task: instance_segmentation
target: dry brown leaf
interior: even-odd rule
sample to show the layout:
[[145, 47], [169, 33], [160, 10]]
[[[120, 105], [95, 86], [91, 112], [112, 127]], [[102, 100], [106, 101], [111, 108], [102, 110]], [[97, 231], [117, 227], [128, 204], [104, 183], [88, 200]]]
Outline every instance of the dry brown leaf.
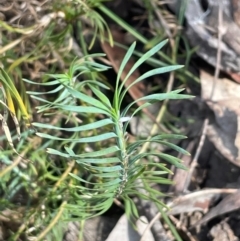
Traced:
[[[209, 125], [208, 131], [207, 135], [221, 154], [234, 164], [240, 167], [240, 120], [240, 85], [229, 80], [225, 78], [223, 79], [218, 79], [214, 83], [214, 78], [209, 74], [201, 70], [201, 77], [202, 97], [213, 111], [215, 116], [216, 123]], [[212, 93], [213, 88], [213, 95]]]
[[[119, 220], [118, 222], [112, 231], [109, 235], [106, 241], [113, 241], [111, 240], [118, 241], [139, 241], [144, 231], [148, 224], [146, 217], [143, 216], [137, 220], [136, 225], [137, 230], [133, 229], [133, 228], [129, 222], [127, 217], [125, 213]], [[143, 240], [146, 241], [153, 241], [154, 239], [152, 234], [150, 230], [148, 230], [147, 234]]]
[[168, 212], [169, 215], [175, 215], [183, 213], [187, 213], [191, 212], [198, 211], [206, 212], [209, 208], [212, 203], [220, 198], [220, 196], [225, 195], [223, 194], [235, 193], [239, 190], [237, 189], [205, 189], [207, 190], [202, 190], [190, 193], [175, 199], [169, 206], [171, 208]]
[[237, 191], [227, 196], [216, 206], [211, 209], [201, 220], [194, 225], [194, 226], [203, 224], [213, 219], [214, 218], [227, 213], [237, 210], [240, 208], [240, 190]]

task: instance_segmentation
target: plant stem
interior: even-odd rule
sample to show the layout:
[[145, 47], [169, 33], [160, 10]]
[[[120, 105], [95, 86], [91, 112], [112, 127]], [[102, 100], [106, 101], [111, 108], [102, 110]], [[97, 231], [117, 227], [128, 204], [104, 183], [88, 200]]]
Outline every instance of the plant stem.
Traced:
[[37, 238], [36, 240], [35, 238], [35, 241], [39, 241], [40, 240], [46, 236], [48, 232], [52, 230], [54, 226], [58, 222], [61, 217], [64, 210], [64, 206], [65, 207], [67, 203], [65, 200], [60, 207], [58, 212], [56, 216], [54, 217], [50, 223], [44, 230]]

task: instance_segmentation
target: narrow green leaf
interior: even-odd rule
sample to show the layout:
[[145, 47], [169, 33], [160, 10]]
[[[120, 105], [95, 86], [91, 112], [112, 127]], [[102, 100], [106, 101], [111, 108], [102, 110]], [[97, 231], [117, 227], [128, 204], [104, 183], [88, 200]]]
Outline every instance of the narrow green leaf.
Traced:
[[111, 109], [112, 107], [110, 102], [108, 98], [109, 97], [105, 97], [107, 96], [105, 95], [100, 91], [96, 88], [90, 85], [89, 86], [93, 92], [102, 102], [103, 103], [109, 108]]
[[[164, 141], [161, 140], [156, 138], [152, 138], [148, 140], [139, 140], [134, 143], [130, 144], [127, 148], [127, 153], [130, 154], [133, 152], [143, 144], [147, 142], [150, 142], [159, 143], [167, 146], [185, 155], [189, 155], [191, 154], [182, 148], [177, 146], [177, 145]], [[163, 139], [165, 138], [160, 138]], [[182, 137], [181, 139], [183, 139]]]
[[[147, 107], [151, 105], [152, 105], [152, 103], [146, 102], [144, 103], [135, 110], [131, 116], [132, 119], [138, 112]], [[128, 109], [126, 108], [122, 111], [121, 115], [124, 116], [127, 114]], [[130, 121], [128, 121], [126, 125], [127, 126], [128, 125]]]
[[169, 147], [177, 151], [178, 152], [183, 154], [184, 155], [189, 155], [187, 156], [191, 155], [191, 154], [182, 148], [172, 143], [171, 143], [164, 141], [158, 141], [158, 143], [160, 143]]
[[157, 101], [160, 101], [168, 99], [170, 100], [175, 99], [187, 99], [195, 97], [190, 95], [179, 94], [177, 94], [183, 90], [183, 89], [180, 90], [174, 91], [166, 93], [154, 94], [153, 94], [139, 98], [140, 99], [135, 100], [126, 107], [123, 112], [126, 115], [129, 109], [136, 103], [140, 101], [144, 101], [153, 103]]
[[174, 183], [172, 180], [165, 178], [156, 177], [146, 176], [148, 177], [143, 177], [140, 179], [148, 181], [150, 183], [166, 184], [170, 184], [170, 185]]
[[123, 59], [118, 72], [116, 83], [116, 89], [114, 95], [114, 103], [113, 105], [116, 111], [118, 111], [119, 107], [119, 96], [120, 94], [119, 83], [123, 70], [128, 62], [133, 53], [134, 50], [136, 45], [136, 42], [134, 42], [130, 47], [127, 52]]
[[116, 86], [118, 89], [118, 84], [122, 74], [123, 70], [131, 57], [135, 48], [136, 44], [136, 42], [133, 42], [133, 43], [128, 50], [123, 59], [118, 72], [117, 79], [117, 86]]
[[130, 172], [129, 170], [128, 172], [129, 180], [128, 179], [128, 184], [132, 182], [133, 182], [138, 178], [144, 173], [145, 173], [145, 168], [146, 170], [145, 166], [138, 165], [136, 168], [135, 170], [135, 168], [131, 168]]
[[65, 86], [61, 85], [56, 88], [50, 91], [44, 92], [40, 92], [30, 91], [25, 92], [30, 95], [43, 95], [56, 93], [63, 89], [64, 87]]
[[[108, 195], [106, 196], [105, 194], [107, 194], [111, 193], [111, 195], [109, 196], [113, 196], [113, 194], [117, 188], [118, 187], [118, 183], [115, 184], [111, 183], [109, 184], [110, 181], [112, 181], [112, 178], [109, 182], [104, 180], [103, 184], [102, 182], [100, 188], [99, 186], [99, 179], [97, 183], [93, 183], [91, 184], [95, 186], [93, 188], [92, 186], [88, 188], [82, 185], [80, 186], [70, 186], [72, 187], [79, 190], [83, 194], [81, 195], [93, 194], [94, 192], [98, 192], [99, 195], [101, 191], [102, 193], [103, 191], [104, 195], [98, 196], [98, 194], [96, 199], [99, 199], [100, 197], [109, 197]], [[92, 198], [93, 201], [94, 197], [94, 195]], [[114, 176], [117, 177], [119, 176]]]
[[152, 154], [149, 153], [142, 153], [138, 154], [134, 156], [130, 156], [129, 163], [131, 165], [135, 164], [137, 161], [141, 159], [150, 155]]
[[53, 140], [58, 140], [74, 142], [79, 143], [83, 143], [96, 142], [106, 140], [112, 138], [117, 137], [116, 134], [112, 132], [98, 135], [95, 136], [82, 138], [76, 139], [61, 138], [59, 137], [50, 135], [45, 133], [41, 133], [37, 132], [36, 135], [38, 135], [40, 137]]
[[131, 206], [129, 198], [127, 196], [123, 198], [124, 200], [125, 213], [128, 219], [129, 221], [130, 219], [132, 214], [131, 210]]
[[91, 105], [104, 110], [107, 111], [109, 111], [109, 107], [108, 109], [106, 106], [96, 99], [90, 96], [86, 95], [85, 94], [75, 90], [71, 88], [66, 86], [66, 87], [73, 97], [77, 98]]
[[146, 167], [146, 165], [139, 164], [137, 165], [133, 165], [129, 166], [127, 174], [128, 174], [129, 180], [128, 178], [128, 183], [130, 183], [136, 180], [144, 171]]
[[38, 85], [49, 86], [54, 85], [58, 85], [59, 83], [59, 81], [57, 80], [47, 82], [43, 83], [41, 83], [33, 81], [27, 79], [23, 79], [23, 81], [24, 81], [31, 84]]
[[134, 202], [130, 197], [129, 199], [130, 205], [132, 216], [135, 218], [139, 218], [139, 214], [135, 203]]
[[145, 73], [138, 78], [129, 85], [123, 92], [120, 97], [120, 103], [122, 103], [124, 97], [130, 88], [139, 82], [143, 80], [152, 76], [164, 73], [173, 71], [179, 69], [183, 67], [182, 65], [169, 65], [171, 66], [162, 67], [154, 69], [151, 70]]
[[65, 148], [69, 155], [69, 156], [77, 158], [84, 158], [89, 157], [93, 158], [94, 157], [98, 157], [108, 155], [116, 152], [119, 151], [119, 147], [117, 146], [112, 146], [108, 148], [107, 148], [97, 151], [88, 152], [81, 154], [75, 154], [73, 155], [68, 152], [68, 148], [67, 147]]
[[158, 156], [163, 159], [167, 161], [171, 164], [177, 167], [178, 168], [182, 169], [187, 170], [186, 165], [185, 167], [182, 163], [181, 165], [181, 160], [177, 158], [167, 154], [161, 153], [160, 153], [155, 156]]
[[[127, 150], [127, 154], [131, 154], [135, 152], [134, 151], [145, 143], [148, 142], [145, 140], [139, 140], [135, 142], [128, 145], [126, 149]], [[150, 142], [152, 141], [150, 140], [148, 141]]]
[[181, 164], [181, 160], [177, 158], [167, 154], [159, 153], [141, 153], [139, 154], [138, 154], [130, 158], [130, 165], [134, 164], [137, 161], [143, 158], [143, 157], [152, 156], [157, 156], [167, 161], [171, 164], [172, 164], [177, 167], [183, 169], [187, 170], [185, 166]]
[[120, 161], [117, 157], [106, 157], [104, 158], [87, 158], [77, 159], [76, 162], [80, 164], [86, 163], [90, 164], [88, 163], [101, 164], [117, 163], [121, 162]]
[[50, 154], [56, 155], [66, 158], [70, 158], [69, 154], [63, 153], [57, 150], [51, 148], [47, 148], [47, 152]]
[[119, 171], [115, 171], [115, 172], [106, 173], [102, 173], [94, 174], [92, 175], [100, 178], [112, 178], [119, 177]]
[[165, 171], [156, 171], [153, 170], [149, 171], [145, 171], [144, 174], [145, 175], [147, 176], [149, 174], [151, 176], [158, 176], [159, 177], [161, 175], [169, 174], [169, 172]]
[[30, 97], [44, 103], [48, 103], [50, 107], [52, 104], [53, 103], [41, 97], [40, 97], [34, 95], [30, 95]]
[[160, 140], [171, 139], [175, 140], [173, 139], [181, 139], [179, 140], [183, 139], [186, 139], [187, 137], [183, 135], [175, 134], [158, 134], [160, 135], [156, 135], [150, 138], [153, 140]]
[[173, 172], [165, 166], [167, 165], [162, 163], [148, 162], [147, 166], [150, 167], [155, 167], [167, 172], [168, 173], [172, 175], [173, 175]]
[[153, 94], [140, 98], [137, 100], [135, 101], [137, 102], [141, 100], [142, 102], [142, 100], [147, 101], [159, 101], [169, 99], [177, 99], [175, 100], [182, 99], [189, 99], [195, 97], [193, 96], [181, 94], [170, 93], [172, 92], [169, 93], [157, 94]]
[[78, 106], [60, 105], [56, 105], [55, 109], [56, 108], [59, 108], [60, 109], [69, 111], [75, 113], [99, 113], [104, 114], [110, 117], [111, 117], [111, 113], [109, 111], [105, 111], [105, 110], [95, 107], [89, 106]]
[[132, 73], [143, 63], [153, 55], [157, 53], [168, 41], [167, 39], [163, 41], [158, 44], [152, 48], [144, 54], [139, 59], [133, 66], [129, 72], [125, 79], [127, 80]]
[[87, 124], [80, 126], [68, 128], [55, 126], [47, 124], [41, 123], [32, 123], [32, 125], [41, 128], [55, 130], [61, 130], [69, 132], [79, 132], [89, 130], [95, 129], [111, 124], [113, 124], [113, 121], [110, 119], [102, 119], [104, 120], [97, 121], [93, 123]]
[[104, 172], [108, 172], [121, 171], [122, 169], [123, 168], [119, 165], [115, 165], [117, 166], [107, 167], [103, 167], [91, 166], [91, 169]]
[[112, 68], [111, 66], [104, 65], [96, 62], [90, 61], [92, 62], [88, 61], [85, 60], [84, 63], [84, 65], [89, 65], [91, 68], [89, 69], [91, 72], [92, 67], [95, 71], [99, 72], [100, 71], [104, 71], [108, 70]]
[[101, 87], [102, 88], [108, 90], [110, 89], [108, 86], [103, 83], [99, 82], [95, 80], [85, 80], [83, 81], [78, 84], [80, 88], [81, 87], [85, 85], [89, 85], [93, 86], [92, 85]]

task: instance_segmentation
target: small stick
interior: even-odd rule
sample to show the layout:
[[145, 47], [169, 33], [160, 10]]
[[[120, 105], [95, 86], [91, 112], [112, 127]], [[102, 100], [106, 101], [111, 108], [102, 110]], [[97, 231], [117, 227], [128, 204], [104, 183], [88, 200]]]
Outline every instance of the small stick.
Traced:
[[216, 66], [214, 75], [214, 79], [212, 89], [211, 94], [209, 99], [212, 100], [214, 93], [216, 82], [219, 75], [220, 70], [221, 54], [222, 56], [221, 46], [223, 31], [223, 23], [222, 25], [223, 19], [222, 4], [223, 3], [219, 2], [218, 15], [218, 46], [216, 60]]
[[196, 151], [195, 155], [192, 161], [189, 172], [184, 185], [183, 192], [186, 193], [190, 184], [192, 175], [193, 175], [194, 170], [197, 165], [198, 159], [202, 149], [203, 145], [205, 141], [207, 130], [209, 122], [209, 119], [205, 119], [203, 125], [202, 135], [201, 136], [198, 147]]
[[144, 241], [145, 236], [146, 236], [148, 231], [152, 228], [153, 224], [161, 217], [161, 213], [159, 212], [158, 212], [148, 225], [145, 229], [141, 237], [140, 241]]

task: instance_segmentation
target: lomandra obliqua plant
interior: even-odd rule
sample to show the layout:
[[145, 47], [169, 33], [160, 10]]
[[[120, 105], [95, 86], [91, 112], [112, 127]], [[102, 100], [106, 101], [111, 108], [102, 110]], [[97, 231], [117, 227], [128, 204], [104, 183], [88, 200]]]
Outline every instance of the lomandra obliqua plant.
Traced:
[[[126, 106], [122, 105], [125, 96], [130, 88], [139, 82], [154, 75], [172, 71], [183, 67], [178, 65], [157, 68], [144, 73], [125, 89], [125, 83], [131, 75], [140, 65], [157, 52], [165, 45], [166, 41], [163, 41], [144, 54], [133, 66], [122, 82], [119, 81], [123, 71], [135, 48], [135, 42], [129, 48], [121, 64], [117, 77], [113, 100], [111, 102], [104, 90], [108, 89], [107, 85], [94, 80], [78, 80], [80, 76], [90, 76], [96, 72], [106, 71], [108, 67], [89, 60], [103, 55], [98, 54], [87, 56], [83, 59], [74, 62], [67, 73], [51, 75], [54, 80], [41, 85], [53, 86], [51, 91], [43, 93], [35, 92], [30, 92], [32, 97], [44, 104], [38, 107], [39, 112], [63, 116], [69, 121], [69, 126], [33, 123], [38, 130], [37, 135], [42, 138], [57, 141], [61, 145], [49, 147], [47, 152], [66, 162], [71, 161], [76, 162], [70, 174], [71, 180], [61, 197], [66, 203], [65, 207], [68, 212], [69, 216], [85, 219], [102, 213], [109, 209], [115, 198], [121, 198], [125, 203], [127, 214], [137, 216], [137, 210], [130, 196], [137, 196], [144, 199], [150, 199], [160, 204], [158, 197], [163, 194], [150, 187], [154, 183], [167, 183], [171, 181], [160, 176], [171, 172], [160, 160], [164, 160], [179, 168], [184, 168], [179, 159], [165, 153], [155, 152], [139, 153], [139, 149], [146, 141], [160, 143], [185, 154], [184, 150], [168, 141], [168, 139], [179, 138], [185, 138], [179, 135], [159, 134], [147, 139], [140, 139], [132, 143], [128, 143], [126, 130], [132, 117], [144, 108], [156, 102], [168, 99], [178, 99], [191, 98], [187, 95], [180, 94], [181, 90], [177, 90], [166, 93], [152, 94], [139, 98]], [[56, 99], [51, 101], [40, 96], [53, 93], [58, 94]], [[89, 123], [81, 123], [72, 121], [77, 115], [81, 120], [88, 119]], [[139, 100], [145, 103], [132, 112], [133, 108]], [[141, 160], [153, 156], [158, 157], [161, 162], [149, 158], [147, 163]], [[149, 195], [140, 191], [143, 187]], [[96, 116], [97, 113], [98, 118], [89, 118], [89, 116]], [[139, 178], [144, 185], [139, 186]], [[36, 84], [26, 79], [30, 83]]]

